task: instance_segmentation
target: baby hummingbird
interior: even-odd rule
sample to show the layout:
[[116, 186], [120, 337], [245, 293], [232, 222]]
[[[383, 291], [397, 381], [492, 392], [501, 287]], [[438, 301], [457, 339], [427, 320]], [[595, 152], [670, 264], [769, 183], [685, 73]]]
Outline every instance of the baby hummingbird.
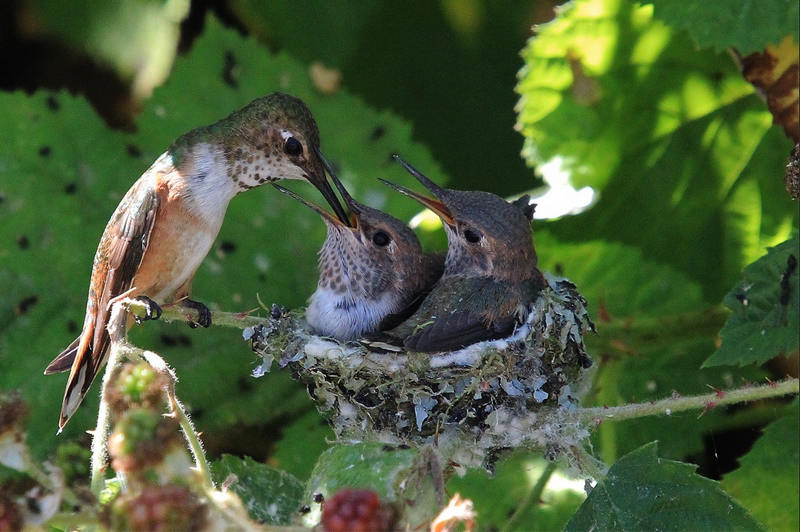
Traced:
[[190, 131], [177, 139], [132, 186], [118, 205], [103, 233], [94, 259], [84, 323], [81, 334], [47, 366], [45, 374], [70, 370], [63, 400], [59, 424], [61, 430], [78, 408], [95, 377], [107, 360], [110, 340], [106, 327], [113, 303], [127, 297], [143, 299], [148, 305], [147, 318], [157, 318], [161, 312], [159, 305], [173, 302], [198, 311], [198, 323], [207, 328], [210, 324], [210, 312], [204, 304], [189, 300], [192, 279], [218, 234], [230, 200], [240, 192], [280, 179], [300, 179], [309, 181], [319, 189], [341, 220], [346, 220], [346, 214], [326, 179], [319, 149], [319, 136], [317, 126], [310, 112], [301, 100], [280, 92], [257, 99], [217, 123]]
[[443, 275], [417, 310], [410, 318], [386, 334], [401, 339], [408, 350], [419, 352], [438, 352], [458, 349], [480, 341], [506, 337], [527, 317], [530, 305], [545, 286], [544, 277], [536, 267], [537, 260], [532, 241], [531, 223], [534, 208], [527, 195], [510, 203], [491, 193], [478, 191], [463, 191], [441, 188], [396, 155], [397, 161], [435, 195], [435, 200], [400, 186], [384, 181], [388, 185], [418, 201], [435, 212], [441, 218], [448, 240], [448, 247]]
[[336, 218], [321, 208], [279, 185], [275, 187], [306, 205], [321, 216], [327, 227], [327, 237], [319, 253], [319, 277], [316, 291], [312, 294], [306, 313], [307, 322], [318, 334], [344, 341], [360, 338], [364, 335], [395, 326], [411, 314], [442, 272], [442, 256], [425, 255], [414, 232], [403, 222], [381, 211], [359, 203], [352, 198], [326, 162], [326, 167], [351, 214], [346, 221]]

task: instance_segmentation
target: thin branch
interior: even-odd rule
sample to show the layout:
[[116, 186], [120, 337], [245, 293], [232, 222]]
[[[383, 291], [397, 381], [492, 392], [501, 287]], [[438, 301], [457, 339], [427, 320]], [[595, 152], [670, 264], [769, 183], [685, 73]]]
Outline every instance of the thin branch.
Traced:
[[539, 503], [544, 490], [550, 478], [556, 469], [556, 462], [548, 462], [546, 467], [538, 479], [536, 483], [521, 502], [503, 527], [502, 532], [508, 532], [515, 529], [517, 522], [531, 507]]
[[573, 415], [582, 421], [591, 422], [598, 424], [605, 421], [619, 421], [644, 417], [654, 415], [667, 415], [688, 410], [702, 409], [707, 410], [720, 406], [782, 396], [790, 394], [797, 394], [800, 390], [800, 381], [796, 378], [791, 378], [783, 381], [771, 383], [764, 385], [741, 388], [727, 391], [719, 391], [702, 395], [682, 397], [678, 396], [647, 403], [637, 403], [614, 407], [604, 407], [582, 408], [576, 410]]
[[[211, 312], [212, 325], [243, 329], [249, 327], [269, 324], [269, 318], [264, 318], [250, 315], [246, 312], [235, 313], [231, 312], [215, 311]], [[167, 322], [171, 322], [175, 321], [189, 323], [195, 323], [197, 316], [193, 315], [194, 311], [188, 311], [177, 305], [166, 305], [162, 307], [162, 313], [159, 319]], [[132, 299], [127, 299], [123, 302], [130, 307], [130, 309], [138, 315], [143, 315], [147, 307], [144, 302]]]

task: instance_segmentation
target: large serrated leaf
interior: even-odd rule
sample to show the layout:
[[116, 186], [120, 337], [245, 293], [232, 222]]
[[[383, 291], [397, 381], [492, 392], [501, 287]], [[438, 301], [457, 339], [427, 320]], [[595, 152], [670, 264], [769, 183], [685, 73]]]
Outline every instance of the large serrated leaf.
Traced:
[[520, 96], [518, 126], [526, 137], [524, 157], [544, 172], [561, 172], [576, 186], [589, 185], [600, 191], [600, 200], [586, 213], [556, 222], [551, 228], [561, 239], [582, 240], [597, 238], [618, 241], [640, 248], [645, 258], [667, 264], [700, 282], [706, 301], [717, 301], [734, 281], [742, 267], [757, 258], [765, 248], [787, 238], [798, 213], [781, 186], [784, 162], [791, 145], [772, 124], [772, 117], [728, 56], [694, 49], [692, 43], [652, 17], [652, 6], [639, 6], [626, 0], [577, 0], [566, 5], [553, 22], [540, 27], [523, 52], [525, 63], [517, 89]]
[[[77, 335], [83, 316], [92, 257], [106, 222], [128, 187], [174, 139], [191, 128], [216, 121], [255, 98], [279, 89], [305, 99], [320, 125], [323, 152], [340, 167], [340, 175], [356, 198], [407, 220], [418, 207], [377, 182], [378, 175], [401, 183], [410, 178], [388, 155], [398, 150], [441, 182], [447, 182], [427, 150], [412, 142], [410, 126], [390, 113], [373, 110], [345, 91], [323, 96], [315, 90], [305, 66], [285, 55], [275, 55], [210, 18], [190, 54], [179, 60], [169, 81], [146, 104], [134, 135], [110, 131], [83, 100], [64, 95], [0, 93], [0, 189], [0, 238], [10, 244], [0, 249], [0, 317], [0, 389], [20, 388], [31, 405], [30, 442], [38, 456], [52, 449], [65, 378], [41, 376], [44, 366]], [[316, 284], [316, 254], [324, 238], [325, 227], [312, 211], [267, 187], [241, 195], [232, 201], [218, 243], [195, 277], [193, 296], [213, 307], [234, 311], [258, 308], [256, 293], [265, 301], [296, 307], [302, 305]], [[234, 425], [266, 425], [295, 416], [312, 407], [304, 389], [280, 371], [254, 381], [249, 374], [256, 361], [238, 331], [229, 329], [190, 330], [183, 325], [150, 322], [132, 332], [132, 341], [163, 354], [180, 376], [177, 393], [191, 408], [212, 452], [232, 448], [223, 430]], [[99, 385], [95, 384], [86, 403], [67, 427], [63, 437], [74, 436], [93, 426]], [[314, 188], [294, 182], [290, 186], [318, 202]], [[372, 133], [379, 125], [386, 132], [377, 140]]]
[[722, 339], [721, 347], [704, 362], [704, 366], [761, 364], [779, 355], [788, 355], [796, 351], [800, 342], [800, 269], [798, 265], [800, 240], [796, 237], [768, 250], [765, 256], [745, 268], [742, 280], [725, 296], [724, 303], [732, 312], [720, 334]]
[[607, 476], [596, 485], [587, 499], [565, 528], [569, 531], [598, 530], [617, 531], [660, 530], [761, 530], [760, 526], [748, 515], [746, 511], [720, 489], [718, 483], [694, 474], [695, 465], [663, 459], [657, 456], [657, 445], [654, 441], [622, 457], [609, 470]]
[[303, 484], [290, 474], [257, 462], [248, 457], [240, 458], [230, 455], [223, 455], [220, 460], [213, 463], [212, 468], [215, 479], [219, 482], [223, 482], [231, 475], [236, 476], [229, 488], [239, 496], [253, 519], [259, 522], [275, 525], [287, 525], [296, 514], [303, 501]]
[[[636, 248], [600, 240], [580, 243], [559, 242], [547, 229], [536, 232], [535, 240], [541, 267], [547, 271], [561, 271], [576, 284], [589, 303], [589, 310], [597, 328], [597, 334], [587, 334], [585, 341], [597, 367], [592, 390], [584, 400], [585, 405], [611, 406], [662, 399], [675, 392], [684, 395], [707, 393], [709, 386], [725, 389], [741, 383], [761, 379], [765, 374], [757, 368], [698, 368], [714, 347], [713, 340], [725, 317], [704, 306], [698, 284], [671, 267], [644, 258]], [[700, 417], [694, 412], [636, 419], [620, 423], [604, 423], [595, 429], [593, 439], [598, 456], [609, 462], [647, 442], [659, 439], [662, 455], [672, 458], [682, 458], [703, 449], [703, 436], [730, 421], [730, 415], [723, 409], [714, 409]]]
[[721, 52], [731, 46], [744, 54], [763, 50], [768, 44], [776, 44], [787, 35], [793, 35], [796, 42], [800, 40], [800, 11], [796, 0], [739, 0], [735, 2], [722, 3], [705, 0], [645, 0], [655, 6], [655, 16], [663, 20], [674, 27], [687, 30], [699, 47], [713, 47]]
[[748, 509], [752, 515], [765, 525], [769, 530], [791, 531], [798, 530], [799, 525], [798, 494], [798, 484], [800, 477], [800, 439], [797, 400], [790, 414], [768, 425], [749, 453], [739, 459], [740, 467], [722, 478], [721, 486]]

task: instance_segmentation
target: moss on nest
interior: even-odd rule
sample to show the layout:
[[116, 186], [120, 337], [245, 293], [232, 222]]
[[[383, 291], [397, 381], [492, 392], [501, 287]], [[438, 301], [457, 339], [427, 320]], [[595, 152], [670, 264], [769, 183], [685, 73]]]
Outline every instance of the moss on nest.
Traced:
[[582, 336], [595, 329], [586, 312], [586, 302], [568, 280], [547, 275], [548, 287], [533, 304], [527, 322], [506, 339], [478, 343], [457, 351], [433, 354], [385, 351], [366, 341], [344, 343], [314, 335], [300, 313], [273, 312], [269, 325], [245, 330], [244, 335], [264, 361], [253, 373], [257, 376], [269, 371], [274, 360], [305, 385], [318, 408], [329, 419], [340, 441], [373, 441], [418, 445], [435, 444], [444, 456], [466, 467], [485, 463], [500, 449], [523, 447], [542, 448], [550, 457], [581, 443], [589, 432], [569, 419], [568, 411], [577, 406], [586, 384], [591, 363]]

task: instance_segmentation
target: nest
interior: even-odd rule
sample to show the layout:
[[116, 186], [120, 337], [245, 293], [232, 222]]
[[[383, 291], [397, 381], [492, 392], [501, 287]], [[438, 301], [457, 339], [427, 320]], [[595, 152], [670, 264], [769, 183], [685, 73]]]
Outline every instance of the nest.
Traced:
[[528, 319], [507, 339], [480, 342], [457, 351], [434, 354], [384, 351], [365, 341], [344, 343], [314, 335], [300, 313], [273, 310], [269, 325], [246, 329], [244, 335], [263, 362], [253, 373], [258, 377], [269, 371], [275, 361], [306, 386], [321, 413], [327, 417], [340, 441], [373, 441], [420, 446], [433, 443], [442, 457], [467, 467], [488, 464], [499, 450], [520, 447], [539, 448], [552, 458], [578, 445], [589, 435], [586, 429], [569, 417], [587, 387], [590, 362], [582, 337], [595, 329], [587, 314], [585, 300], [568, 280], [546, 275], [548, 286], [531, 306]]

